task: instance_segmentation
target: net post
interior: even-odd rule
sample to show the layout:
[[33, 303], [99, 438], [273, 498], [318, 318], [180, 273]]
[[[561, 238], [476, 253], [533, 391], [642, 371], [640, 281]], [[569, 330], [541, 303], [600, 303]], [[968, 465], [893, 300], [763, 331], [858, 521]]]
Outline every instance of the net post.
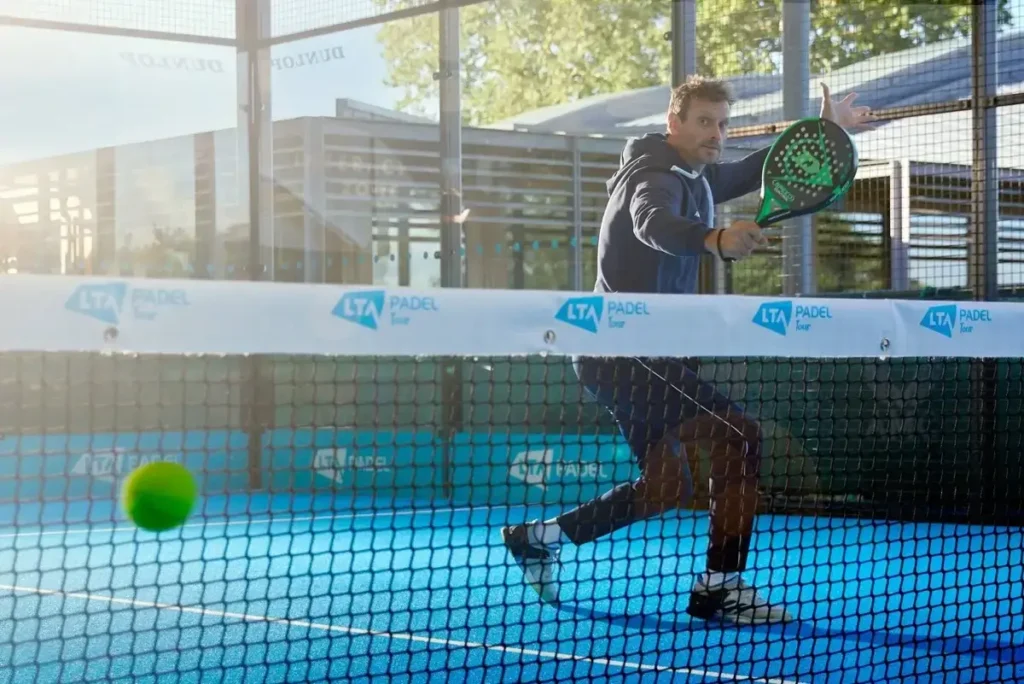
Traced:
[[[274, 279], [272, 192], [263, 193], [265, 179], [272, 180], [272, 143], [270, 93], [270, 47], [260, 45], [263, 38], [270, 35], [270, 0], [235, 0], [238, 59], [238, 121], [239, 137], [245, 139], [246, 175], [248, 195], [249, 234], [248, 280]], [[264, 357], [250, 354], [243, 363], [244, 385], [240, 418], [247, 436], [247, 465], [249, 490], [263, 489], [262, 462], [265, 404], [273, 405], [273, 400], [263, 379]]]
[[[441, 218], [440, 253], [441, 286], [445, 288], [461, 288], [463, 283], [462, 233], [461, 117], [459, 51], [460, 9], [456, 6], [445, 6], [439, 14], [439, 71], [435, 76], [440, 82], [439, 97], [440, 116], [439, 125], [440, 146]], [[442, 358], [441, 368], [442, 486], [444, 498], [450, 500], [452, 496], [452, 442], [462, 423], [462, 361], [456, 357]]]
[[[975, 0], [972, 6], [971, 97], [972, 129], [971, 210], [968, 268], [968, 281], [975, 301], [993, 301], [998, 299], [998, 255], [997, 251], [998, 189], [999, 180], [995, 145], [997, 132], [996, 111], [990, 100], [996, 89], [997, 31], [998, 3]], [[995, 440], [997, 401], [997, 363], [994, 358], [971, 360], [971, 393], [974, 400], [973, 414], [975, 451], [977, 458], [973, 460], [980, 475], [978, 497], [982, 516], [996, 523], [998, 516], [996, 488], [998, 465]], [[985, 502], [991, 502], [991, 507], [985, 506]]]

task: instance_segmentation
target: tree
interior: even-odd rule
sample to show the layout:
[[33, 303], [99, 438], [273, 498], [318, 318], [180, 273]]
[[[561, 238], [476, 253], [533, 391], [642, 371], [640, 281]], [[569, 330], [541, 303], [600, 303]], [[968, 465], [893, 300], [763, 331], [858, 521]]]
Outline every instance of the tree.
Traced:
[[[460, 37], [464, 121], [470, 125], [487, 124], [545, 106], [562, 104], [593, 95], [666, 84], [670, 78], [671, 44], [664, 38], [670, 27], [669, 0], [494, 0], [462, 8]], [[812, 23], [811, 72], [821, 73], [871, 57], [945, 39], [970, 35], [970, 1], [898, 3], [887, 0], [811, 0]], [[753, 73], [776, 73], [780, 70], [782, 0], [701, 0], [697, 3], [699, 71], [704, 75], [719, 76]], [[438, 15], [428, 14], [384, 25], [377, 36], [389, 66], [388, 85], [404, 90], [399, 107], [417, 113], [426, 112], [425, 103], [436, 103], [439, 85], [434, 79], [438, 50]], [[1000, 25], [1010, 22], [1007, 0], [1000, 0]]]

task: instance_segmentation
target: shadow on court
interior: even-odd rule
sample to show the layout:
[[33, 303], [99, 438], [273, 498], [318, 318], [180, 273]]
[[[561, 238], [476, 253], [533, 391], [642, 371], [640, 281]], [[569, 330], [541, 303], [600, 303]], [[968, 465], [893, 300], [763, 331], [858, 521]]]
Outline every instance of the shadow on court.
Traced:
[[590, 620], [599, 620], [627, 628], [646, 632], [707, 632], [725, 630], [745, 630], [765, 634], [773, 634], [781, 638], [792, 639], [822, 638], [856, 642], [877, 647], [908, 647], [943, 655], [967, 655], [997, 663], [1024, 663], [1024, 645], [1009, 644], [998, 640], [959, 636], [949, 637], [937, 637], [926, 633], [903, 630], [858, 630], [830, 629], [818, 626], [809, 621], [801, 620], [784, 625], [740, 626], [721, 625], [698, 620], [674, 620], [669, 618], [649, 615], [624, 615], [592, 610], [568, 603], [558, 605], [558, 610]]

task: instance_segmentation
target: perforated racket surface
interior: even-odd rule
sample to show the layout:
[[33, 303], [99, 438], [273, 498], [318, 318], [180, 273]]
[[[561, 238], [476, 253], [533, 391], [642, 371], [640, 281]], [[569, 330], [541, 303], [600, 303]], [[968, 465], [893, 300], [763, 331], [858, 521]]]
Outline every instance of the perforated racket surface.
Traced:
[[762, 170], [762, 186], [760, 207], [755, 222], [763, 227], [794, 217], [810, 214], [824, 209], [838, 201], [852, 186], [858, 167], [857, 152], [852, 140], [843, 128], [829, 120], [818, 118], [806, 118], [794, 123], [783, 132], [771, 147]]

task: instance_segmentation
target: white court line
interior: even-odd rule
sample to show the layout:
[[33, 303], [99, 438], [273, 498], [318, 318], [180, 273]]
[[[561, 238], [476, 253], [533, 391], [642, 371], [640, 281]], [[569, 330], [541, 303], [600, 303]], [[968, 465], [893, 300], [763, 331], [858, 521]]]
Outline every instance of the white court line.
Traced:
[[590, 657], [552, 651], [543, 651], [496, 644], [489, 644], [422, 636], [413, 634], [372, 630], [346, 626], [240, 613], [233, 613], [199, 607], [191, 607], [90, 594], [11, 585], [0, 585], [0, 590], [41, 595], [56, 596], [124, 605], [140, 608], [163, 609], [185, 613], [255, 622], [259, 622], [348, 634], [354, 636], [369, 636], [404, 641], [468, 649], [480, 649], [511, 654], [585, 662], [630, 670], [668, 672], [722, 680], [763, 682], [767, 684], [802, 684], [798, 681], [778, 679], [754, 678], [743, 675], [684, 668], [666, 668], [639, 662]]
[[[384, 510], [367, 513], [350, 513], [326, 515], [316, 515], [299, 518], [291, 516], [274, 517], [256, 520], [213, 520], [183, 524], [178, 528], [217, 527], [226, 527], [238, 525], [253, 525], [286, 522], [292, 523], [325, 520], [410, 516], [424, 514], [468, 512], [475, 509], [471, 507], [459, 507], [461, 508], [413, 509], [393, 511]], [[0, 534], [0, 539], [30, 536], [36, 537], [73, 534], [110, 533], [136, 532], [140, 529], [129, 523], [118, 527], [100, 528], [84, 527], [45, 531], [43, 529]], [[508, 506], [494, 506], [490, 508], [505, 508]]]

